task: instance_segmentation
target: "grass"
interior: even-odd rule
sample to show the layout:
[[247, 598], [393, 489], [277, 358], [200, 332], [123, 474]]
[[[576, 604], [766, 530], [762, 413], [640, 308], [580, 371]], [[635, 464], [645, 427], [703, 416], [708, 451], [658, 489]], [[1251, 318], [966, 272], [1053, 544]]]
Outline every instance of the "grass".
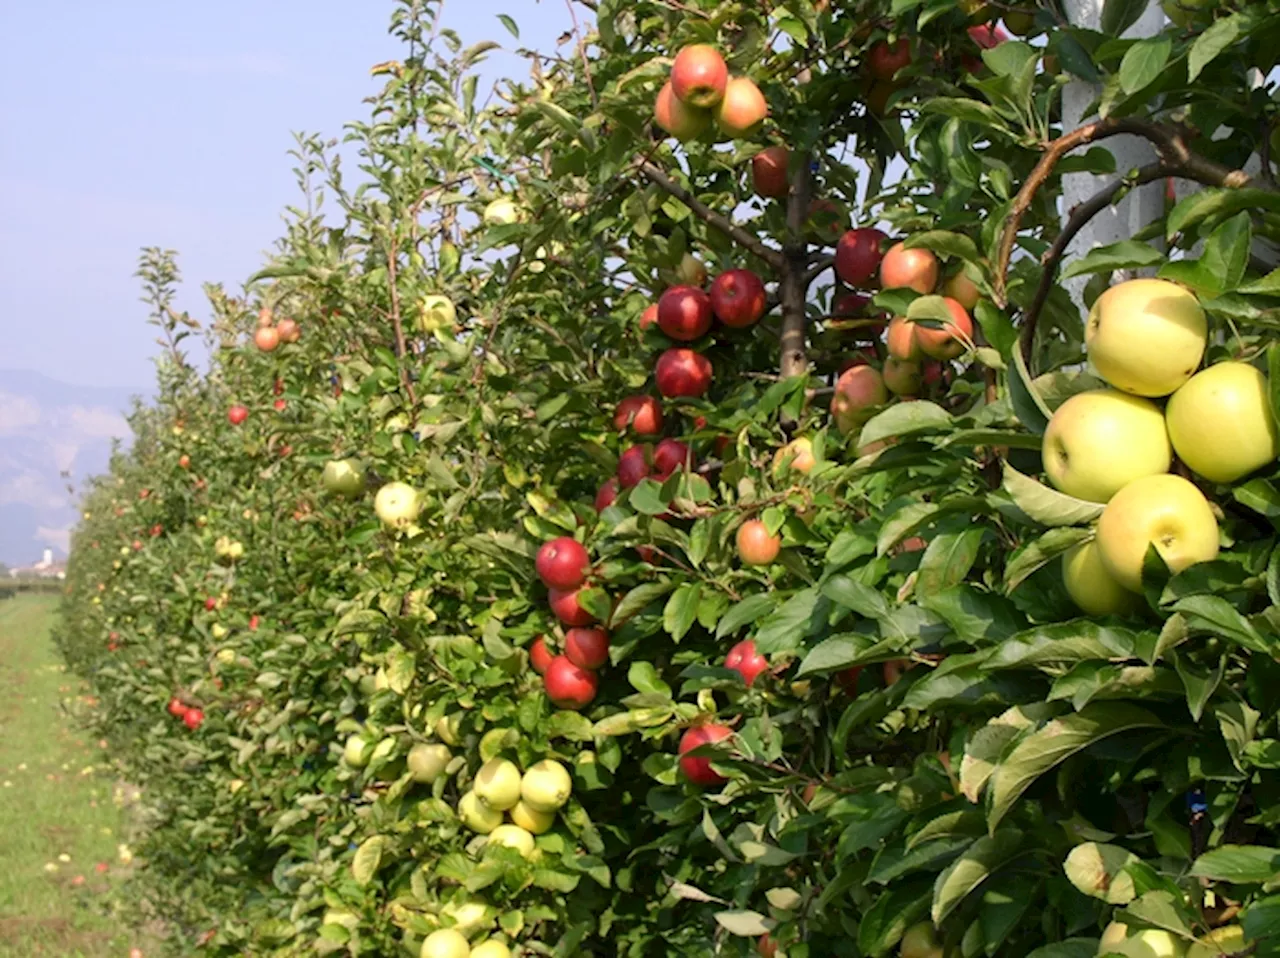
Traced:
[[109, 890], [123, 877], [130, 855], [123, 843], [126, 824], [123, 790], [115, 783], [98, 744], [90, 740], [71, 717], [75, 709], [90, 706], [83, 685], [65, 672], [49, 639], [56, 600], [49, 596], [24, 595], [0, 602], [0, 958], [125, 956], [144, 942], [108, 912]]

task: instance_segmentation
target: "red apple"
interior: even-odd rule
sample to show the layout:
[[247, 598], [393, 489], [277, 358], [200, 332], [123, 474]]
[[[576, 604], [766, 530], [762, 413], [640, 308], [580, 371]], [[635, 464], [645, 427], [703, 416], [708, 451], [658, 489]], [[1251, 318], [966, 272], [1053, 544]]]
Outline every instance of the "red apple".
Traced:
[[278, 411], [284, 411], [287, 407], [287, 403], [285, 399], [281, 398], [274, 401], [273, 406]]
[[254, 341], [257, 348], [264, 352], [270, 352], [278, 347], [280, 340], [280, 336], [276, 329], [269, 327], [262, 327], [257, 329], [254, 335]]
[[685, 103], [695, 107], [708, 108], [720, 103], [726, 92], [729, 81], [727, 64], [717, 50], [707, 44], [696, 44], [682, 48], [676, 56], [672, 66], [670, 84], [676, 97]]
[[619, 403], [615, 412], [614, 425], [619, 432], [630, 428], [635, 434], [645, 436], [658, 434], [662, 431], [664, 422], [662, 407], [658, 400], [648, 395], [634, 395], [626, 398]]
[[895, 395], [904, 397], [918, 395], [922, 385], [922, 375], [920, 363], [901, 359], [891, 355], [885, 360], [882, 375], [886, 388]]
[[206, 611], [213, 611], [217, 606], [217, 600], [213, 597], [207, 597], [204, 604]]
[[897, 683], [905, 672], [913, 665], [909, 660], [901, 659], [884, 662], [882, 666], [883, 679], [886, 686], [891, 686]]
[[658, 126], [681, 142], [686, 142], [700, 136], [709, 128], [711, 121], [711, 113], [683, 102], [674, 94], [672, 85], [669, 81], [661, 89], [656, 98], [654, 108], [654, 119]]
[[935, 361], [927, 361], [922, 364], [922, 384], [926, 387], [931, 387], [936, 386], [944, 382], [947, 378], [948, 368], [946, 364]]
[[832, 303], [832, 315], [837, 318], [850, 318], [860, 316], [871, 302], [871, 297], [855, 292], [848, 292], [835, 297]]
[[250, 617], [248, 624], [250, 631], [255, 631], [259, 628], [260, 618], [256, 613]]
[[970, 26], [967, 31], [971, 39], [980, 47], [984, 49], [991, 49], [1013, 38], [999, 23], [989, 22], [980, 25]]
[[156, 537], [160, 536], [163, 532], [163, 526], [160, 524], [155, 524], [149, 530], [151, 537]]
[[775, 958], [778, 951], [778, 942], [767, 933], [760, 936], [757, 942], [757, 953], [763, 958]]
[[724, 325], [735, 328], [744, 328], [753, 325], [764, 315], [767, 307], [767, 297], [763, 281], [753, 272], [746, 269], [734, 269], [719, 275], [712, 284], [710, 294], [710, 305], [715, 315]]
[[658, 443], [653, 456], [653, 465], [657, 479], [664, 480], [670, 477], [678, 468], [685, 466], [687, 461], [692, 468], [693, 462], [689, 457], [689, 446], [677, 440], [668, 438]]
[[236, 404], [230, 407], [228, 411], [227, 418], [232, 425], [239, 425], [247, 419], [249, 412], [245, 406]]
[[284, 318], [279, 321], [277, 325], [277, 329], [281, 341], [285, 343], [296, 343], [300, 338], [300, 328], [298, 324], [295, 320], [288, 318]]
[[174, 697], [169, 702], [167, 708], [168, 713], [175, 717], [181, 717], [187, 711], [187, 707], [180, 698]]
[[776, 559], [781, 549], [781, 537], [777, 535], [770, 535], [763, 521], [755, 518], [742, 523], [737, 532], [736, 539], [737, 550], [741, 561], [751, 565], [768, 565]]
[[543, 544], [537, 554], [535, 564], [538, 576], [548, 588], [564, 590], [575, 589], [582, 584], [590, 567], [590, 557], [584, 546], [569, 536], [560, 536]]
[[190, 457], [185, 454], [178, 459], [178, 464], [181, 468], [185, 469], [189, 468], [190, 464]]
[[543, 636], [538, 636], [531, 645], [529, 651], [529, 658], [531, 666], [540, 674], [545, 674], [554, 657], [547, 645]]
[[202, 710], [197, 708], [188, 708], [182, 717], [184, 723], [189, 729], [194, 730], [198, 729], [204, 720], [204, 714]]
[[859, 677], [862, 670], [862, 666], [852, 666], [836, 673], [835, 680], [846, 693], [851, 694], [856, 692]]
[[609, 643], [609, 634], [600, 628], [572, 628], [566, 632], [564, 646], [564, 656], [577, 667], [591, 671], [597, 670], [608, 661]]
[[665, 397], [701, 397], [709, 390], [712, 379], [712, 367], [710, 361], [703, 355], [687, 348], [673, 348], [667, 350], [659, 357], [655, 369], [655, 379], [660, 392]]
[[830, 409], [838, 430], [846, 435], [859, 429], [870, 417], [876, 407], [888, 402], [889, 395], [881, 375], [873, 366], [859, 365], [842, 373], [836, 383]]
[[630, 489], [651, 473], [651, 449], [646, 445], [637, 445], [628, 448], [620, 455], [617, 471], [617, 483], [623, 489]]
[[594, 616], [579, 604], [578, 596], [581, 589], [565, 590], [549, 588], [549, 605], [554, 615], [563, 623], [572, 627], [578, 627], [590, 625], [596, 621]]
[[594, 502], [595, 510], [599, 513], [616, 501], [619, 489], [619, 481], [617, 477], [611, 477], [601, 486], [596, 495]]
[[135, 539], [132, 543], [132, 547], [134, 551], [138, 551], [142, 550], [143, 546], [142, 541]]
[[920, 356], [920, 349], [917, 335], [921, 328], [909, 321], [904, 317], [894, 317], [888, 325], [885, 338], [886, 348], [890, 356], [905, 361], [916, 361]]
[[680, 341], [692, 341], [702, 336], [710, 329], [713, 318], [711, 301], [705, 292], [695, 286], [679, 285], [670, 288], [663, 293], [658, 302], [658, 325], [667, 336]]
[[937, 258], [931, 251], [921, 248], [907, 249], [903, 243], [897, 243], [885, 253], [880, 269], [881, 284], [885, 289], [902, 288], [910, 288], [922, 294], [928, 294], [932, 292], [938, 281], [939, 266]]
[[657, 322], [658, 312], [658, 308], [657, 304], [651, 304], [644, 310], [639, 321], [640, 330], [644, 332], [651, 326]]
[[768, 115], [768, 105], [763, 94], [753, 81], [745, 77], [735, 77], [729, 80], [722, 99], [715, 108], [715, 118], [722, 131], [731, 137], [740, 138], [753, 134]]
[[911, 64], [912, 54], [910, 43], [906, 37], [901, 37], [892, 45], [883, 40], [872, 47], [867, 57], [867, 71], [876, 80], [888, 81], [894, 79], [897, 72]]
[[587, 706], [594, 698], [598, 688], [598, 678], [595, 673], [581, 668], [570, 661], [565, 655], [552, 657], [544, 675], [544, 687], [551, 701], [559, 708], [576, 710]]
[[752, 685], [757, 677], [768, 670], [768, 660], [757, 652], [754, 640], [746, 639], [731, 647], [725, 658], [725, 667], [737, 672], [748, 687]]
[[788, 173], [790, 154], [787, 147], [775, 145], [766, 148], [753, 157], [751, 169], [753, 186], [756, 193], [762, 197], [775, 198], [785, 197], [789, 191]]
[[732, 730], [726, 726], [712, 723], [689, 728], [682, 736], [678, 745], [678, 751], [681, 756], [679, 763], [682, 773], [693, 784], [704, 787], [709, 787], [722, 784], [727, 780], [711, 767], [711, 760], [706, 757], [689, 757], [685, 754], [703, 745], [722, 741], [732, 735]]
[[943, 360], [952, 360], [963, 354], [968, 347], [967, 343], [972, 342], [973, 332], [973, 323], [967, 311], [958, 301], [946, 296], [944, 301], [952, 319], [941, 328], [932, 328], [917, 323], [915, 329], [915, 338], [924, 354], [934, 359]]
[[841, 280], [851, 286], [863, 287], [875, 277], [883, 258], [880, 246], [888, 237], [876, 228], [857, 228], [846, 231], [837, 244], [835, 256], [835, 271]]

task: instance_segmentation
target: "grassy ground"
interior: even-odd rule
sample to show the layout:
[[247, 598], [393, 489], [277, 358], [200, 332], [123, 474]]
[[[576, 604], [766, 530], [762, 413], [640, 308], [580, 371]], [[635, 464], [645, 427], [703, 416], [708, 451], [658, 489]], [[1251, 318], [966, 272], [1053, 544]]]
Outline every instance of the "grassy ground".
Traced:
[[125, 956], [144, 943], [107, 913], [107, 892], [122, 876], [130, 854], [125, 846], [123, 796], [103, 762], [99, 746], [78, 729], [70, 712], [89, 705], [82, 685], [63, 670], [48, 636], [56, 600], [42, 596], [22, 596], [0, 602], [0, 958]]

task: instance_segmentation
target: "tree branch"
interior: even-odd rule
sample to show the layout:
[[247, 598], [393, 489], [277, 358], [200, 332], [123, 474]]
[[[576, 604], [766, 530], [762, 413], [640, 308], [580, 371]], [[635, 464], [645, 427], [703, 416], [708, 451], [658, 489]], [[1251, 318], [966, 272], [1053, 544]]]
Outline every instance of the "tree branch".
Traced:
[[804, 234], [810, 196], [810, 174], [808, 157], [804, 158], [791, 188], [787, 208], [787, 221], [788, 235], [782, 256], [779, 298], [782, 315], [780, 346], [780, 373], [784, 379], [805, 374], [808, 370], [806, 347], [806, 300], [807, 282], [805, 276], [808, 263], [808, 249]]
[[642, 159], [636, 167], [648, 180], [689, 207], [696, 217], [727, 236], [739, 245], [764, 261], [779, 272], [783, 272], [787, 261], [784, 254], [767, 246], [753, 233], [735, 224], [727, 217], [713, 210], [694, 196], [692, 192], [674, 181], [663, 171], [650, 161]]
[[1016, 196], [1007, 217], [998, 250], [993, 287], [994, 299], [1000, 307], [1007, 305], [1006, 278], [1020, 224], [1036, 193], [1050, 177], [1061, 158], [1076, 148], [1120, 134], [1136, 135], [1152, 142], [1166, 169], [1176, 168], [1176, 174], [1209, 185], [1240, 189], [1253, 181], [1244, 171], [1225, 166], [1193, 153], [1187, 146], [1182, 129], [1135, 117], [1120, 117], [1102, 120], [1083, 126], [1052, 141]]
[[822, 255], [808, 269], [804, 275], [804, 280], [806, 287], [811, 284], [819, 276], [829, 268], [834, 265], [834, 256], [830, 255]]

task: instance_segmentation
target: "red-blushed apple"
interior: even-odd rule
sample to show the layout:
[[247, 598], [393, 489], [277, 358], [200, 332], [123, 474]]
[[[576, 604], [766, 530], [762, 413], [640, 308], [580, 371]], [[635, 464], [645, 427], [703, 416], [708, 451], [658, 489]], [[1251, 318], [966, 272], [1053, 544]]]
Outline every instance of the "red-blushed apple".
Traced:
[[690, 457], [690, 451], [687, 445], [675, 439], [667, 438], [658, 443], [653, 455], [653, 465], [656, 477], [660, 480], [668, 479], [678, 469], [688, 464], [691, 469], [697, 464]]
[[677, 97], [669, 81], [660, 90], [655, 100], [654, 109], [654, 120], [659, 127], [681, 142], [686, 142], [702, 135], [710, 126], [712, 117], [710, 111], [693, 106], [682, 101]]
[[566, 632], [564, 644], [564, 655], [572, 663], [582, 669], [594, 671], [602, 667], [608, 661], [609, 645], [609, 634], [601, 628], [571, 628]]
[[184, 454], [178, 458], [178, 462], [179, 468], [188, 469], [191, 461], [189, 455]]
[[835, 680], [842, 690], [848, 694], [852, 694], [856, 693], [858, 680], [862, 671], [862, 666], [853, 666], [837, 672], [834, 676]]
[[541, 675], [545, 674], [554, 657], [543, 636], [538, 636], [531, 644], [529, 650], [529, 659], [531, 667]]
[[786, 146], [775, 145], [766, 148], [753, 157], [751, 168], [753, 188], [758, 195], [769, 198], [783, 198], [789, 193], [788, 171], [790, 158], [790, 152]]
[[919, 248], [908, 249], [900, 242], [891, 247], [885, 254], [880, 266], [881, 283], [884, 289], [909, 288], [921, 294], [930, 294], [938, 282], [939, 264], [934, 253], [927, 249]]
[[776, 559], [781, 549], [781, 536], [771, 535], [763, 521], [758, 519], [751, 519], [743, 523], [739, 528], [736, 535], [736, 547], [741, 560], [750, 565], [768, 565]]
[[882, 371], [882, 375], [886, 388], [897, 396], [915, 396], [919, 395], [922, 385], [921, 365], [917, 362], [899, 359], [894, 356], [889, 356], [886, 360]]
[[739, 76], [729, 79], [723, 97], [714, 110], [716, 122], [722, 131], [730, 137], [740, 138], [749, 136], [755, 132], [767, 117], [769, 113], [767, 101], [757, 85], [748, 78]]
[[722, 784], [727, 780], [712, 768], [710, 758], [689, 756], [685, 754], [703, 745], [724, 741], [732, 735], [732, 730], [724, 725], [710, 723], [689, 728], [683, 734], [678, 744], [679, 764], [682, 772], [688, 781], [701, 787], [710, 787]]
[[167, 708], [169, 714], [175, 717], [180, 717], [185, 714], [187, 707], [183, 701], [177, 697], [173, 697], [169, 702]]
[[701, 397], [709, 390], [712, 379], [712, 365], [704, 355], [688, 348], [673, 348], [667, 350], [659, 357], [655, 369], [655, 379], [660, 392], [665, 398], [688, 397]]
[[853, 292], [846, 292], [835, 297], [832, 303], [832, 315], [836, 318], [847, 318], [860, 316], [871, 303], [871, 298], [861, 293]]
[[250, 617], [248, 625], [250, 631], [255, 631], [258, 629], [260, 622], [260, 618], [256, 613]]
[[614, 427], [620, 432], [629, 429], [637, 435], [647, 436], [661, 433], [664, 422], [663, 411], [660, 403], [654, 397], [646, 395], [636, 395], [625, 398], [618, 404], [614, 419]]
[[683, 48], [677, 53], [672, 66], [670, 83], [674, 93], [681, 101], [694, 107], [709, 108], [721, 102], [726, 93], [729, 80], [728, 67], [720, 53], [708, 44], [695, 44]]
[[274, 401], [273, 406], [276, 411], [284, 411], [287, 407], [287, 403], [285, 399], [281, 398]]
[[754, 640], [747, 639], [739, 642], [730, 648], [725, 659], [725, 667], [738, 673], [749, 688], [759, 675], [768, 671], [768, 662], [766, 658], [757, 652]]
[[656, 303], [648, 306], [643, 312], [639, 321], [639, 327], [642, 332], [646, 331], [657, 322], [658, 312], [658, 307]]
[[885, 686], [891, 686], [897, 683], [905, 672], [912, 667], [913, 663], [909, 660], [903, 659], [884, 661], [882, 668], [883, 678]]
[[942, 362], [929, 360], [922, 363], [922, 384], [928, 389], [945, 383], [947, 377], [948, 365]]
[[[650, 475], [652, 451], [648, 445], [636, 445], [628, 448], [620, 455], [616, 476], [618, 485], [623, 489], [629, 489], [635, 486], [643, 479]], [[614, 495], [616, 499], [616, 490]]]
[[213, 597], [207, 597], [204, 604], [206, 611], [213, 611], [217, 606], [217, 600]]
[[969, 27], [967, 31], [971, 39], [982, 49], [992, 49], [1007, 41], [1013, 37], [997, 23], [990, 22]]
[[159, 524], [154, 524], [149, 531], [151, 537], [157, 537], [163, 534], [163, 526]]
[[709, 297], [712, 310], [716, 318], [727, 327], [744, 328], [753, 325], [764, 315], [767, 307], [767, 295], [763, 282], [753, 271], [745, 269], [734, 269], [721, 274], [712, 283]]
[[559, 708], [577, 710], [589, 705], [596, 695], [599, 681], [597, 675], [574, 664], [566, 656], [560, 655], [551, 660], [544, 675], [544, 687], [551, 701]]
[[966, 311], [973, 312], [981, 298], [981, 293], [978, 286], [961, 270], [947, 278], [942, 286], [942, 294], [958, 302]]
[[200, 727], [204, 720], [204, 714], [202, 710], [198, 708], [188, 708], [182, 717], [184, 724], [190, 729], [194, 731]]
[[281, 342], [294, 344], [300, 340], [300, 328], [297, 322], [290, 318], [283, 318], [278, 323], [276, 328]]
[[536, 570], [539, 577], [548, 588], [564, 590], [575, 589], [582, 584], [590, 567], [590, 558], [585, 546], [568, 536], [560, 536], [543, 544], [538, 551], [535, 562]]
[[933, 328], [920, 324], [915, 324], [915, 340], [923, 353], [933, 359], [947, 361], [957, 358], [966, 351], [973, 338], [973, 323], [967, 311], [957, 300], [944, 296], [944, 302], [952, 319], [941, 328]]
[[270, 308], [265, 306], [259, 309], [256, 320], [256, 324], [258, 328], [268, 327], [273, 324], [273, 313]]
[[889, 114], [889, 99], [901, 88], [900, 84], [887, 81], [874, 81], [868, 88], [864, 99], [868, 112], [877, 117], [883, 117]]
[[767, 933], [760, 936], [757, 942], [757, 953], [763, 958], [775, 958], [778, 951], [778, 942]]
[[911, 322], [904, 317], [894, 317], [890, 322], [886, 330], [885, 342], [887, 351], [890, 356], [904, 361], [915, 361], [922, 357], [918, 335], [923, 328]]
[[564, 624], [573, 627], [587, 626], [593, 624], [596, 620], [594, 616], [579, 603], [578, 596], [581, 589], [565, 590], [554, 588], [549, 588], [548, 592], [550, 608], [555, 616]]
[[907, 38], [901, 36], [892, 44], [882, 41], [874, 45], [868, 53], [867, 62], [867, 73], [876, 80], [888, 81], [893, 80], [897, 73], [911, 63], [912, 57], [911, 45]]
[[233, 425], [240, 425], [246, 420], [249, 414], [249, 410], [245, 406], [237, 404], [230, 407], [227, 414], [228, 421]]
[[254, 342], [258, 349], [264, 352], [270, 352], [276, 349], [280, 341], [280, 336], [276, 329], [271, 327], [262, 327], [257, 329], [254, 335]]
[[811, 440], [807, 437], [798, 437], [777, 450], [774, 456], [772, 465], [775, 471], [787, 466], [791, 469], [804, 474], [810, 473], [816, 463]]
[[846, 435], [859, 429], [873, 413], [875, 408], [888, 402], [889, 394], [879, 370], [867, 365], [853, 367], [841, 374], [835, 386], [830, 408], [838, 431]]
[[691, 285], [679, 285], [667, 289], [658, 300], [658, 325], [667, 336], [678, 341], [692, 341], [702, 336], [710, 329], [713, 319], [711, 300], [703, 290]]
[[887, 236], [878, 229], [864, 227], [846, 231], [837, 244], [834, 264], [836, 273], [843, 282], [855, 287], [863, 287], [876, 276], [883, 258], [881, 247]]
[[610, 478], [599, 488], [594, 501], [594, 507], [598, 514], [617, 500], [619, 489], [619, 480], [616, 476]]

